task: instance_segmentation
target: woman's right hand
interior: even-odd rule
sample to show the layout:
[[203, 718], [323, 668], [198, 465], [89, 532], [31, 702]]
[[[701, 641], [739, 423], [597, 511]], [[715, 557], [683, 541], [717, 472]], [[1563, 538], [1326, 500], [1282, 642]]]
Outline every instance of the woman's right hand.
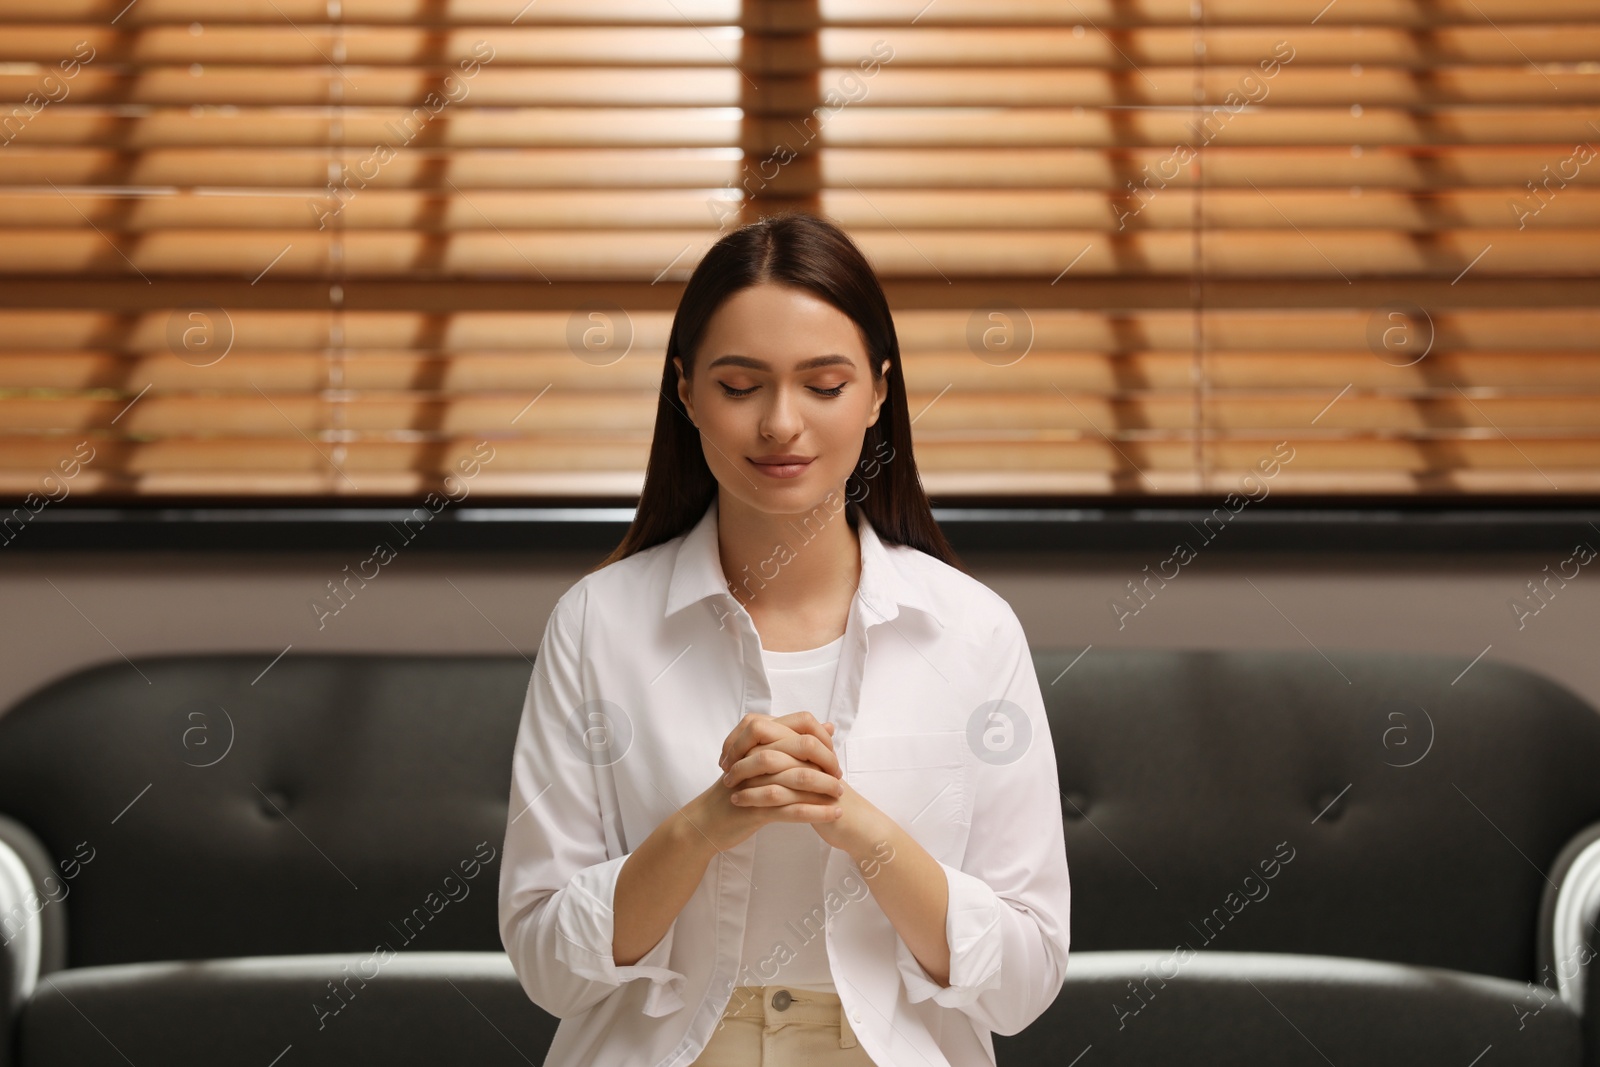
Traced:
[[[833, 724], [819, 722], [810, 711], [778, 716], [746, 714], [724, 742], [724, 756], [744, 752], [729, 765], [727, 773], [684, 807], [684, 814], [710, 845], [720, 852], [733, 848], [770, 822], [818, 823], [836, 820], [842, 812], [836, 802], [844, 791], [832, 745]], [[739, 792], [741, 803], [733, 802], [734, 793]]]

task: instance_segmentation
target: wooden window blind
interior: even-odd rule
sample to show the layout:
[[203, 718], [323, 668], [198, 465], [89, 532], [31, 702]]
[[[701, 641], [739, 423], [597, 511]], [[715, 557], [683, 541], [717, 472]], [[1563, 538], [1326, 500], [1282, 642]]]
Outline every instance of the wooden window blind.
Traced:
[[629, 497], [640, 487], [671, 313], [694, 261], [727, 227], [791, 205], [825, 213], [852, 232], [884, 277], [900, 332], [923, 482], [937, 495], [1143, 497], [1236, 489], [1247, 470], [1286, 492], [1338, 498], [1593, 495], [1600, 487], [1600, 19], [1591, 0], [749, 0], [232, 0], [10, 0], [0, 11], [0, 494], [40, 493], [47, 477], [87, 498], [410, 498], [453, 479], [491, 497]]

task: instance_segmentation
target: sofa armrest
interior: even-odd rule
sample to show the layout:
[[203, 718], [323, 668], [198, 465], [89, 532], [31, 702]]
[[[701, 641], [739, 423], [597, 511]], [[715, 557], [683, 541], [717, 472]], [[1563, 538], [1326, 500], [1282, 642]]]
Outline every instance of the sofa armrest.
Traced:
[[13, 993], [15, 981], [8, 942], [0, 935], [0, 1067], [10, 1067], [14, 1060], [13, 1046], [17, 1013]]
[[1537, 981], [1557, 994], [1575, 1011], [1586, 1016], [1586, 1029], [1592, 1029], [1597, 1021], [1593, 1017], [1594, 997], [1586, 995], [1586, 986], [1594, 984], [1589, 964], [1596, 959], [1595, 945], [1600, 942], [1600, 863], [1600, 823], [1594, 823], [1577, 834], [1561, 850], [1549, 875], [1540, 908], [1537, 953]]
[[0, 815], [0, 1067], [9, 1067], [14, 1058], [15, 1024], [47, 963], [60, 967], [64, 953], [65, 922], [61, 907], [49, 908], [45, 880], [53, 871], [48, 850], [30, 831], [16, 821]]
[[6, 973], [3, 1006], [12, 1013], [30, 996], [39, 976], [65, 966], [65, 911], [51, 899], [50, 880], [55, 872], [48, 849], [24, 825], [0, 814], [0, 943], [4, 944]]
[[[1584, 1046], [1583, 1067], [1600, 1067], [1600, 981], [1591, 981], [1586, 983], [1586, 989], [1581, 1022]], [[1600, 936], [1591, 934], [1588, 943], [1591, 951], [1600, 945]]]

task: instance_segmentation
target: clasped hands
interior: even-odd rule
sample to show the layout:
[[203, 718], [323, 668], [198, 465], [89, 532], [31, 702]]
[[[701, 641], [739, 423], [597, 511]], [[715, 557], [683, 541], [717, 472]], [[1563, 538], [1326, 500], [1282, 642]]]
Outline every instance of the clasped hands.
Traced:
[[690, 815], [718, 851], [736, 846], [765, 824], [778, 821], [810, 823], [823, 841], [856, 857], [870, 850], [872, 842], [882, 836], [886, 816], [845, 782], [832, 745], [834, 724], [820, 722], [808, 711], [779, 716], [746, 714], [724, 740], [719, 766], [725, 774], [690, 805], [699, 809]]

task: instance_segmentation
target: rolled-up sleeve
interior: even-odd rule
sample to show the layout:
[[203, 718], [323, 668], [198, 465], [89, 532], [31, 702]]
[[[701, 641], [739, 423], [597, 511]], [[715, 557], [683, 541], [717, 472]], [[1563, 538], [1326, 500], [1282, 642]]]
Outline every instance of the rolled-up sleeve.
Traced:
[[896, 963], [911, 1003], [927, 1000], [962, 1011], [993, 1032], [1008, 1036], [1020, 1032], [1048, 1009], [1064, 984], [1070, 934], [1070, 889], [1054, 748], [1038, 680], [1023, 629], [1008, 605], [993, 635], [998, 702], [990, 712], [1020, 718], [1011, 724], [1014, 747], [990, 760], [976, 759], [976, 798], [968, 845], [959, 869], [941, 863], [949, 886], [946, 931], [950, 954], [949, 985], [941, 986], [932, 979], [900, 937], [896, 936]]
[[514, 751], [508, 822], [501, 867], [498, 908], [501, 939], [524, 990], [535, 1004], [558, 1019], [584, 1012], [629, 981], [644, 979], [651, 984], [644, 1007], [646, 1015], [664, 1016], [683, 1007], [682, 988], [687, 976], [668, 967], [677, 920], [650, 951], [635, 964], [617, 967], [613, 955], [615, 885], [628, 855], [608, 856], [596, 782], [596, 766], [578, 743], [586, 730], [608, 728], [602, 720], [577, 718], [584, 703], [575, 600], [580, 593], [577, 586], [560, 599], [547, 622], [525, 700]]
[[941, 986], [933, 981], [901, 937], [896, 936], [896, 965], [904, 981], [909, 1001], [915, 1003], [929, 999], [942, 1006], [964, 1009], [986, 990], [1000, 988], [1002, 983], [1003, 913], [1007, 906], [985, 881], [940, 862], [946, 877], [949, 897], [945, 932], [950, 949], [949, 985]]

